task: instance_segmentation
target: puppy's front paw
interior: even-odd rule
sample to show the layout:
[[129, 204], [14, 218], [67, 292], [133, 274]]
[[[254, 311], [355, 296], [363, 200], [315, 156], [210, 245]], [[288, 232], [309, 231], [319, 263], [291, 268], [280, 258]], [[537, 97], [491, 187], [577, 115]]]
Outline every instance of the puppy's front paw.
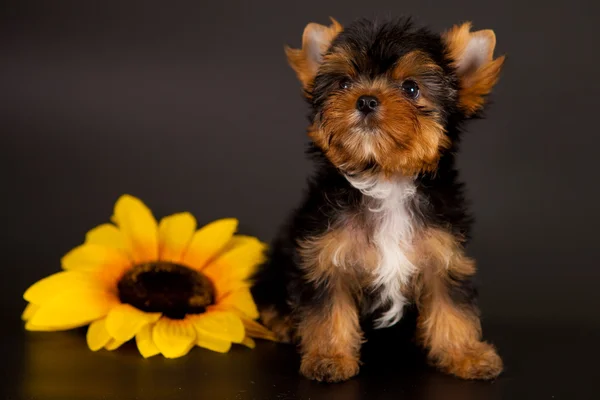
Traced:
[[470, 379], [487, 380], [495, 378], [503, 371], [503, 363], [493, 346], [484, 342], [480, 342], [475, 346], [462, 352], [458, 355], [455, 355], [450, 358], [451, 362], [441, 367], [449, 373], [464, 379]]
[[300, 370], [301, 374], [310, 379], [327, 382], [339, 382], [347, 380], [359, 373], [359, 360], [355, 357], [344, 355], [309, 354], [302, 357]]

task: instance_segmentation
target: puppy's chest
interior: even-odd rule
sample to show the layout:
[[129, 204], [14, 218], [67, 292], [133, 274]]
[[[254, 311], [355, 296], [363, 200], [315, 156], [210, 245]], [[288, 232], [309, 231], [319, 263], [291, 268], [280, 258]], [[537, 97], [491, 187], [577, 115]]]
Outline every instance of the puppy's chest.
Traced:
[[334, 266], [342, 267], [351, 267], [365, 273], [365, 277], [376, 286], [395, 286], [391, 289], [396, 290], [396, 282], [403, 284], [407, 282], [414, 271], [414, 267], [408, 258], [413, 246], [413, 240], [416, 227], [412, 206], [416, 191], [413, 182], [406, 180], [392, 183], [387, 182], [383, 183], [376, 182], [364, 187], [360, 182], [356, 184], [363, 194], [363, 201], [357, 209], [342, 211], [340, 219], [341, 223], [337, 227], [340, 240], [337, 244], [338, 248], [333, 253]]

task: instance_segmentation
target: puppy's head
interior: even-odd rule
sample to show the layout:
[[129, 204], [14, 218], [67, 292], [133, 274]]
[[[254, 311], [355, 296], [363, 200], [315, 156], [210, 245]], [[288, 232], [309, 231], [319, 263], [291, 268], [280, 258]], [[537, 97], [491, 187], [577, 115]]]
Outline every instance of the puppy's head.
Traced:
[[365, 20], [359, 20], [344, 28], [334, 19], [329, 27], [311, 22], [305, 28], [300, 49], [286, 48], [288, 60], [302, 84], [306, 97], [312, 108], [309, 136], [335, 166], [350, 174], [366, 171], [380, 172], [389, 175], [401, 174], [407, 176], [435, 170], [441, 153], [450, 147], [453, 139], [448, 131], [449, 125], [474, 115], [483, 107], [485, 98], [497, 81], [505, 57], [493, 58], [495, 36], [492, 30], [472, 32], [470, 23], [454, 27], [440, 35], [427, 30], [414, 28], [408, 20], [399, 20], [378, 24]]

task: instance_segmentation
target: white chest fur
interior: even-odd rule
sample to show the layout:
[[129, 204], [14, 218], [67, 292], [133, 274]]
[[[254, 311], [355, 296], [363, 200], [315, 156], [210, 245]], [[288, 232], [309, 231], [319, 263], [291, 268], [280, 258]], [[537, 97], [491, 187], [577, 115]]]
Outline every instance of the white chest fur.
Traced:
[[374, 284], [381, 296], [374, 306], [375, 308], [386, 307], [388, 308], [376, 322], [375, 327], [380, 328], [390, 326], [398, 322], [401, 318], [406, 299], [401, 291], [402, 285], [407, 283], [416, 269], [406, 255], [410, 249], [413, 236], [413, 217], [409, 204], [416, 193], [416, 188], [412, 179], [406, 178], [401, 178], [389, 181], [376, 178], [358, 179], [347, 177], [348, 181], [367, 197], [365, 213], [373, 227], [373, 238], [378, 254], [378, 265], [375, 271]]

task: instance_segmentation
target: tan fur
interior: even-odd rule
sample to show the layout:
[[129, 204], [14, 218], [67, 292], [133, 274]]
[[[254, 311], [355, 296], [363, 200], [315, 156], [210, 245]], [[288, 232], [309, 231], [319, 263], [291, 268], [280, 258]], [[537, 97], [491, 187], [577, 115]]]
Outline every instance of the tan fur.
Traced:
[[298, 327], [298, 336], [302, 353], [301, 372], [305, 376], [321, 381], [335, 382], [345, 380], [358, 373], [359, 365], [359, 350], [363, 339], [359, 324], [357, 303], [361, 300], [361, 288], [368, 284], [366, 280], [370, 275], [368, 271], [377, 266], [377, 255], [368, 242], [365, 232], [353, 229], [353, 222], [349, 222], [342, 228], [333, 228], [322, 236], [301, 242], [299, 248], [307, 278], [315, 283], [326, 284], [329, 292], [327, 302], [323, 307], [307, 311]]
[[[426, 95], [420, 97], [415, 103], [398, 95], [398, 88], [380, 79], [373, 82], [362, 80], [355, 82], [349, 90], [332, 95], [324, 106], [322, 120], [309, 129], [309, 136], [325, 153], [334, 164], [349, 172], [360, 170], [371, 161], [375, 161], [382, 169], [385, 176], [400, 174], [411, 176], [422, 171], [433, 171], [437, 166], [441, 150], [449, 147], [450, 143], [441, 124], [439, 115], [427, 99]], [[378, 98], [380, 104], [378, 113], [366, 122], [356, 118], [356, 101], [362, 95], [372, 95]], [[432, 116], [424, 116], [416, 112], [417, 105], [433, 111]]]
[[261, 310], [260, 313], [261, 320], [267, 328], [268, 327], [275, 335], [277, 341], [284, 343], [290, 343], [294, 341], [294, 327], [290, 315], [282, 316], [272, 307], [268, 307]]
[[407, 78], [416, 78], [425, 73], [429, 73], [432, 71], [439, 71], [441, 69], [431, 58], [421, 51], [412, 51], [406, 54], [400, 59], [392, 72], [392, 77], [397, 81], [401, 81]]
[[323, 34], [325, 39], [322, 43], [320, 50], [321, 54], [325, 53], [329, 45], [337, 35], [341, 32], [343, 28], [335, 19], [331, 18], [332, 24], [328, 27], [315, 23], [309, 23], [304, 30], [302, 40], [302, 48], [298, 49], [293, 49], [287, 46], [285, 48], [286, 55], [289, 63], [296, 73], [298, 78], [303, 85], [305, 89], [309, 89], [312, 85], [319, 66], [312, 62], [310, 57], [307, 53], [307, 44], [310, 39], [311, 35], [318, 34]]
[[320, 71], [325, 74], [330, 73], [334, 73], [351, 78], [357, 78], [357, 73], [351, 61], [351, 52], [349, 49], [339, 46], [334, 53], [329, 53], [324, 56], [322, 64], [320, 67]]
[[465, 379], [490, 379], [496, 377], [502, 370], [502, 362], [492, 345], [481, 341], [481, 326], [477, 310], [468, 305], [455, 304], [449, 294], [454, 278], [467, 278], [475, 273], [474, 261], [465, 256], [460, 242], [450, 234], [441, 230], [429, 229], [424, 232], [415, 250], [414, 258], [420, 261], [420, 270], [415, 280], [414, 291], [415, 299], [419, 309], [418, 334], [421, 343], [427, 348], [430, 361], [444, 371]]
[[[423, 52], [416, 51], [403, 55], [389, 76], [371, 79], [357, 74], [352, 63], [353, 53], [340, 45], [325, 54], [332, 41], [344, 29], [332, 18], [332, 26], [308, 24], [304, 30], [302, 49], [285, 48], [288, 59], [309, 98], [318, 71], [349, 78], [348, 85], [341, 85], [330, 92], [308, 133], [312, 140], [335, 166], [346, 173], [360, 172], [375, 163], [383, 177], [408, 176], [435, 171], [442, 151], [451, 147], [442, 123], [443, 119], [424, 80], [444, 71]], [[296, 327], [273, 312], [263, 312], [263, 321], [282, 337], [289, 337], [293, 327], [302, 352], [301, 373], [310, 378], [326, 381], [342, 381], [358, 373], [360, 348], [362, 336], [358, 320], [358, 305], [362, 299], [362, 291], [369, 287], [379, 263], [379, 254], [373, 243], [373, 233], [364, 217], [343, 215], [343, 220], [320, 236], [305, 239], [297, 244], [302, 268], [309, 283], [318, 285], [327, 292], [324, 300], [298, 311]], [[491, 345], [481, 341], [481, 328], [477, 310], [469, 304], [457, 304], [451, 296], [454, 284], [476, 273], [474, 261], [465, 256], [461, 239], [441, 229], [425, 228], [415, 233], [411, 259], [417, 270], [410, 284], [403, 284], [402, 294], [415, 300], [420, 312], [418, 331], [421, 342], [428, 350], [430, 360], [444, 371], [465, 378], [489, 378], [497, 376], [502, 371], [502, 362]], [[470, 23], [451, 29], [443, 35], [449, 53], [459, 73], [459, 106], [468, 114], [473, 114], [483, 105], [485, 97], [496, 83], [504, 57], [493, 59], [495, 37], [492, 31], [470, 32]], [[483, 40], [472, 43], [489, 50], [489, 54], [475, 58], [478, 69], [462, 68], [461, 60], [472, 60], [474, 53], [463, 59], [469, 44], [472, 38]], [[356, 108], [358, 98], [364, 94], [378, 98], [378, 109], [365, 117]], [[414, 79], [421, 89], [420, 96], [414, 99], [402, 94], [400, 86], [405, 79]], [[314, 57], [315, 43], [322, 57]]]
[[[352, 86], [347, 90], [332, 94], [323, 109], [322, 119], [309, 128], [309, 136], [324, 152], [333, 163], [348, 172], [358, 171], [371, 162], [376, 162], [382, 169], [383, 174], [388, 177], [398, 174], [409, 176], [422, 172], [435, 170], [442, 150], [450, 147], [450, 142], [440, 122], [441, 118], [433, 103], [429, 100], [425, 85], [421, 84], [422, 94], [415, 102], [400, 95], [397, 84], [390, 84], [386, 79], [368, 80], [358, 78], [350, 60], [350, 55], [343, 47], [324, 57], [322, 70], [353, 78]], [[437, 71], [441, 68], [419, 50], [404, 55], [391, 74], [396, 83], [408, 78], [414, 79], [418, 84], [421, 76]], [[374, 114], [367, 122], [357, 117], [356, 102], [361, 95], [372, 95], [378, 98], [380, 105], [378, 113]], [[433, 113], [428, 116], [424, 116], [416, 110], [419, 106]]]
[[415, 241], [414, 254], [415, 261], [419, 264], [444, 271], [450, 272], [454, 275], [462, 278], [474, 275], [476, 271], [475, 262], [464, 254], [462, 238], [456, 237], [448, 232], [441, 229], [430, 228], [422, 231]]
[[468, 22], [461, 25], [456, 25], [443, 34], [443, 38], [446, 43], [450, 57], [457, 64], [463, 56], [471, 39], [479, 37], [487, 39], [491, 44], [486, 55], [486, 62], [476, 70], [468, 69], [459, 73], [460, 80], [459, 101], [460, 105], [467, 114], [472, 114], [481, 109], [485, 101], [485, 96], [489, 94], [498, 80], [502, 66], [505, 60], [505, 55], [494, 59], [493, 57], [496, 41], [495, 33], [491, 30], [482, 30], [474, 32], [470, 32], [472, 24]]
[[318, 283], [328, 282], [338, 278], [346, 281], [348, 286], [364, 286], [365, 275], [377, 267], [378, 257], [375, 249], [368, 241], [366, 232], [360, 229], [354, 229], [352, 223], [348, 223], [346, 226], [332, 229], [321, 236], [304, 240], [299, 243], [298, 249], [303, 261], [303, 267], [309, 280]]
[[324, 309], [314, 309], [307, 312], [298, 327], [302, 357], [300, 371], [306, 377], [320, 381], [337, 382], [346, 380], [358, 373], [359, 369], [359, 353], [361, 344], [363, 340], [359, 324], [358, 311], [351, 292], [343, 282], [339, 281], [333, 284], [329, 301]]

